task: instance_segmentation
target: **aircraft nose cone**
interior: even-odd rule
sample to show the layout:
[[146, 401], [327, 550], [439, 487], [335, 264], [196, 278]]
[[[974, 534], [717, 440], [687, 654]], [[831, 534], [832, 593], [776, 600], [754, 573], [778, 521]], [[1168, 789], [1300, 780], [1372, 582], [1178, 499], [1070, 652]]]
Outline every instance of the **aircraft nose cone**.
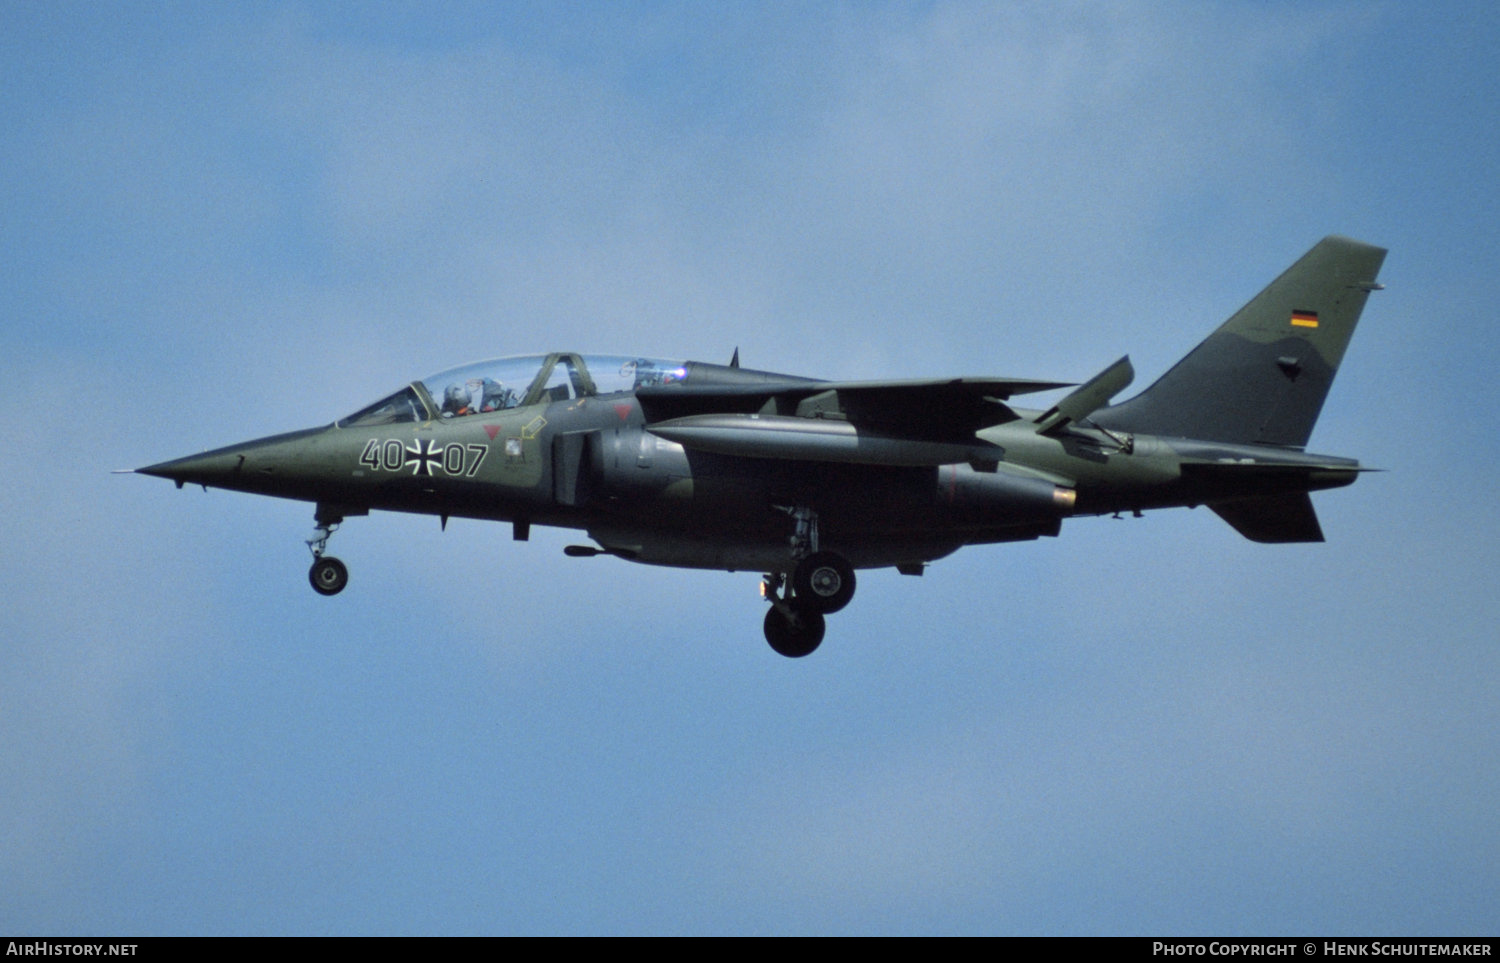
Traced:
[[136, 469], [137, 473], [170, 479], [180, 487], [186, 483], [255, 491], [275, 483], [282, 467], [294, 461], [304, 449], [307, 440], [321, 433], [324, 429], [310, 429], [252, 441], [163, 462]]
[[187, 482], [198, 484], [218, 484], [232, 477], [242, 470], [245, 459], [243, 454], [230, 449], [204, 453], [171, 460], [136, 469], [137, 473], [170, 479], [180, 486]]

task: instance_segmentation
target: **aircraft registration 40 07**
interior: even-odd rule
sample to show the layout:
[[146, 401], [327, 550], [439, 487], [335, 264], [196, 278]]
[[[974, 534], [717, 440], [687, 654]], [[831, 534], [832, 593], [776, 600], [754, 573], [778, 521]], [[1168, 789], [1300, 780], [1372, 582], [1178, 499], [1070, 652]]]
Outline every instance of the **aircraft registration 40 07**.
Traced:
[[[1065, 518], [1205, 504], [1247, 538], [1272, 544], [1323, 540], [1308, 492], [1351, 484], [1362, 469], [1356, 460], [1306, 453], [1305, 446], [1387, 252], [1344, 237], [1322, 240], [1147, 389], [1119, 405], [1109, 402], [1134, 379], [1127, 356], [1080, 385], [1013, 377], [841, 382], [772, 373], [729, 365], [561, 352], [475, 363], [423, 378], [331, 425], [269, 437], [140, 468], [138, 472], [188, 483], [308, 501], [316, 505], [310, 582], [324, 596], [344, 590], [348, 569], [325, 552], [330, 536], [345, 518], [389, 510], [511, 522], [515, 539], [525, 541], [533, 524], [583, 529], [595, 544], [567, 546], [569, 556], [610, 555], [647, 564], [761, 572], [765, 637], [779, 654], [805, 657], [823, 641], [826, 617], [852, 601], [858, 569], [892, 567], [909, 576], [965, 545], [1055, 537]], [[1013, 396], [1073, 388], [1044, 410], [1012, 406]]]

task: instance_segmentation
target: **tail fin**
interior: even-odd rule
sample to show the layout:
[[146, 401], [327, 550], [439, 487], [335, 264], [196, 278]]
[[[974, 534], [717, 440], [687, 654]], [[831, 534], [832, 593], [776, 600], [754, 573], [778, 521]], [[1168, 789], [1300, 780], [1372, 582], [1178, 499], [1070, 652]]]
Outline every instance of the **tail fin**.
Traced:
[[1254, 443], [1300, 448], [1306, 445], [1370, 291], [1380, 289], [1375, 279], [1387, 250], [1343, 237], [1331, 236], [1322, 240], [1149, 388], [1128, 401], [1096, 413], [1092, 420], [1103, 426], [1124, 431], [1234, 443]]

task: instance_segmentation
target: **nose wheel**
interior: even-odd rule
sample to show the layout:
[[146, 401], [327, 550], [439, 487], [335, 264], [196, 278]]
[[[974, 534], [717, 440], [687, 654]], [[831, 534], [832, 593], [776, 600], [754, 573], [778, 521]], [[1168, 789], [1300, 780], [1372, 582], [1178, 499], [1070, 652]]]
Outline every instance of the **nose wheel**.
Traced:
[[315, 515], [316, 526], [313, 537], [306, 541], [314, 558], [309, 574], [309, 580], [313, 589], [321, 595], [330, 596], [337, 594], [346, 587], [349, 577], [347, 567], [338, 559], [324, 554], [329, 539], [343, 520], [342, 516], [327, 512], [321, 504]]
[[349, 578], [347, 568], [339, 559], [329, 556], [317, 557], [309, 570], [309, 579], [313, 589], [322, 595], [329, 596], [337, 594], [345, 588]]

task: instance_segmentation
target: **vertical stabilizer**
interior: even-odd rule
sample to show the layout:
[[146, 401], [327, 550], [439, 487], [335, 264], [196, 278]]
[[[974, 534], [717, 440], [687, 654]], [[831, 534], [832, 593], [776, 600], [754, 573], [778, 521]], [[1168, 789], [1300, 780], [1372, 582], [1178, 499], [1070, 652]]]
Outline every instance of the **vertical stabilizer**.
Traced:
[[1104, 427], [1132, 432], [1236, 443], [1254, 443], [1300, 448], [1305, 446], [1370, 292], [1379, 288], [1375, 280], [1387, 250], [1343, 237], [1331, 236], [1322, 240], [1149, 388], [1129, 401], [1096, 413], [1092, 420]]

